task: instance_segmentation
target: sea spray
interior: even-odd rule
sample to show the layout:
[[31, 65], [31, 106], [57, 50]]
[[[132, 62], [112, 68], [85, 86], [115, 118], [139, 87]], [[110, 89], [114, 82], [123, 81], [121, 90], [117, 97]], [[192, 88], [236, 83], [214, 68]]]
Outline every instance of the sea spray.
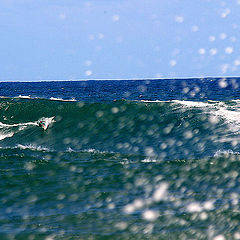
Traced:
[[[238, 239], [240, 235], [239, 223], [239, 186], [240, 178], [238, 170], [240, 166], [239, 103], [239, 90], [231, 79], [224, 80], [224, 84], [218, 79], [172, 79], [155, 81], [111, 81], [15, 83], [0, 83], [0, 103], [0, 239], [187, 239]], [[37, 123], [38, 119], [54, 117], [55, 121], [45, 131]]]

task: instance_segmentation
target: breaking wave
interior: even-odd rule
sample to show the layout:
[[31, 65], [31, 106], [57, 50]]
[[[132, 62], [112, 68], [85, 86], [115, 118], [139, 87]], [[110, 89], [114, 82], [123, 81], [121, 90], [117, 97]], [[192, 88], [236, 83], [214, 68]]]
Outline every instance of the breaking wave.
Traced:
[[[127, 101], [123, 100], [97, 103], [89, 103], [69, 101], [54, 101], [46, 99], [11, 98], [0, 98], [0, 147], [33, 146], [38, 149], [38, 146], [56, 151], [66, 151], [71, 148], [74, 151], [81, 151], [85, 149], [103, 152], [112, 152], [126, 154], [139, 154], [144, 155], [146, 159], [152, 158], [157, 159], [174, 159], [195, 158], [213, 156], [219, 150], [231, 149], [235, 152], [240, 151], [238, 144], [240, 141], [240, 100], [226, 101], [209, 101], [201, 102], [172, 100], [174, 101]], [[45, 131], [36, 124], [39, 119], [52, 117], [55, 116], [55, 122]]]

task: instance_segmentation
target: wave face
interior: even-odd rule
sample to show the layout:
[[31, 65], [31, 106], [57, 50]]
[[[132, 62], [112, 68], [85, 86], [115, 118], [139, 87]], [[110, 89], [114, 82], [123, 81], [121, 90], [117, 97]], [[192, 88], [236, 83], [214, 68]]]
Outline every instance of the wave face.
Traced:
[[[6, 98], [0, 100], [0, 113], [3, 119], [0, 123], [0, 142], [2, 147], [13, 147], [19, 144], [47, 148], [53, 151], [64, 151], [71, 149], [74, 151], [80, 151], [88, 149], [95, 149], [98, 151], [113, 152], [117, 152], [125, 154], [137, 154], [160, 159], [179, 159], [200, 158], [208, 156], [213, 156], [217, 150], [226, 149], [232, 149], [235, 151], [240, 151], [238, 148], [240, 124], [240, 112], [239, 114], [240, 101], [235, 100], [226, 102], [214, 101], [199, 102], [189, 101], [181, 101], [177, 100], [161, 102], [157, 101], [128, 101], [122, 100], [110, 102], [98, 103], [68, 102], [33, 99], [24, 99]], [[42, 118], [49, 118], [55, 116], [55, 122], [50, 124], [49, 128], [45, 131], [37, 125], [37, 121]]]
[[[240, 120], [239, 79], [208, 79], [198, 80], [129, 81], [54, 83], [0, 83], [0, 111], [0, 239], [152, 239], [240, 239], [240, 204], [240, 176], [239, 172], [240, 162]], [[40, 121], [49, 124], [46, 130], [39, 126]]]

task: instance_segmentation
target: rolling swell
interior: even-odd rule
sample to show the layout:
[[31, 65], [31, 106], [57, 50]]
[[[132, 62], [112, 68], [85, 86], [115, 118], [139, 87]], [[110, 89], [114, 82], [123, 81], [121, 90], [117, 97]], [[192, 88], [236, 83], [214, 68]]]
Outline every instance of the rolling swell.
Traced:
[[[20, 146], [29, 148], [41, 151], [71, 151], [76, 152], [93, 151], [109, 153], [131, 154], [135, 155], [144, 156], [143, 158], [157, 159], [169, 159], [200, 158], [208, 156], [213, 156], [217, 151], [230, 149], [234, 151], [239, 151], [237, 144], [240, 140], [238, 123], [239, 115], [239, 104], [238, 100], [225, 102], [216, 102], [167, 101], [163, 102], [157, 101], [129, 101], [121, 100], [108, 102], [94, 103], [74, 102], [54, 101], [47, 99], [2, 98], [0, 101], [0, 145], [3, 148], [15, 148]], [[37, 126], [36, 122], [43, 117], [52, 117], [55, 116], [56, 122], [50, 125], [46, 131]]]

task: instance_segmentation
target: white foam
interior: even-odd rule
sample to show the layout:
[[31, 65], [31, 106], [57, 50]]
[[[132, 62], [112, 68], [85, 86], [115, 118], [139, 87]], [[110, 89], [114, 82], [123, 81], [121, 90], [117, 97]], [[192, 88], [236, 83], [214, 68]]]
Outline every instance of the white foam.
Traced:
[[16, 147], [24, 150], [27, 149], [38, 151], [49, 151], [51, 150], [45, 147], [32, 145], [33, 144], [25, 145], [18, 144]]
[[202, 108], [209, 107], [210, 105], [210, 104], [206, 102], [207, 103], [203, 102], [187, 101], [177, 100], [173, 100], [172, 102], [183, 105], [187, 107], [193, 108], [194, 107], [198, 107]]
[[228, 150], [218, 150], [214, 155], [214, 157], [224, 156], [233, 155], [240, 155], [240, 152], [234, 152], [234, 151], [230, 149]]
[[222, 102], [220, 102], [214, 106], [216, 106], [216, 109], [210, 113], [225, 121], [223, 122], [227, 123], [228, 129], [232, 132], [236, 132], [237, 134], [240, 130], [240, 106], [229, 106]]
[[0, 133], [0, 141], [6, 138], [12, 137], [14, 134], [14, 132], [10, 132], [5, 134], [4, 133]]
[[[181, 100], [163, 101], [155, 100], [157, 101], [140, 100], [143, 102], [150, 103], [169, 102], [175, 107], [188, 110], [189, 109], [195, 109], [197, 108], [201, 110], [203, 114], [208, 118], [209, 123], [214, 124], [225, 124], [226, 128], [224, 132], [224, 136], [219, 139], [215, 139], [216, 142], [226, 142], [224, 141], [232, 142], [232, 144], [236, 144], [240, 142], [238, 138], [232, 139], [232, 133], [239, 135], [240, 129], [240, 99], [236, 99], [226, 103], [221, 101], [208, 100], [207, 102], [189, 101]], [[229, 134], [229, 137], [226, 136]]]
[[157, 162], [157, 160], [155, 159], [151, 159], [147, 158], [142, 160], [141, 161], [141, 162], [146, 163], [150, 163]]
[[110, 153], [114, 154], [114, 152], [112, 151], [101, 151], [94, 149], [85, 149], [80, 151], [82, 152], [95, 153], [106, 154]]
[[236, 111], [229, 110], [223, 107], [219, 107], [221, 108], [215, 112], [215, 115], [225, 118], [227, 121], [236, 123], [240, 123], [240, 112]]
[[100, 151], [92, 148], [88, 149], [79, 150], [75, 150], [70, 147], [65, 151], [68, 152], [77, 152], [92, 153], [103, 154], [107, 154], [109, 153], [114, 154], [114, 152], [112, 151]]
[[64, 99], [60, 98], [51, 97], [50, 100], [59, 101], [64, 101], [62, 100]]
[[74, 102], [77, 100], [73, 98], [71, 99], [65, 99], [52, 97], [51, 96], [50, 100], [55, 101], [63, 101], [70, 102]]
[[37, 125], [37, 122], [31, 122], [23, 123], [11, 124], [7, 124], [0, 122], [0, 128], [4, 128], [19, 127], [26, 126], [33, 125], [31, 126]]
[[38, 124], [35, 122], [20, 123], [16, 124], [7, 124], [0, 122], [0, 141], [6, 138], [14, 137], [13, 136], [14, 134], [19, 132], [23, 130], [29, 126], [33, 126]]
[[16, 98], [30, 99], [31, 99], [30, 95], [24, 96], [26, 95], [20, 95]]
[[218, 123], [221, 118], [226, 124], [227, 124], [228, 128], [231, 132], [236, 132], [240, 131], [240, 100], [236, 100], [232, 101], [237, 104], [233, 105], [228, 105], [224, 102], [213, 101], [209, 100], [208, 102], [203, 102], [187, 101], [173, 100], [174, 104], [180, 104], [186, 108], [201, 108], [201, 109], [205, 114], [209, 115], [209, 121], [213, 123]]
[[[60, 101], [73, 102], [78, 101], [74, 98], [70, 99], [65, 99], [54, 97], [46, 98], [48, 97], [33, 97], [30, 95], [19, 95], [12, 98], [30, 99], [33, 99], [31, 100], [38, 99], [47, 100]], [[0, 98], [4, 98], [8, 99], [10, 97], [0, 96]]]
[[76, 152], [70, 147], [69, 147], [66, 152], [72, 153], [70, 152]]
[[83, 151], [83, 152], [94, 153], [99, 153], [99, 151], [95, 149], [86, 149], [84, 150]]
[[[13, 135], [25, 129], [30, 126], [38, 126], [38, 125], [37, 121], [33, 122], [19, 123], [12, 124], [8, 124], [0, 122], [0, 141], [6, 138], [14, 137], [13, 136]], [[52, 122], [47, 123], [49, 124]]]

